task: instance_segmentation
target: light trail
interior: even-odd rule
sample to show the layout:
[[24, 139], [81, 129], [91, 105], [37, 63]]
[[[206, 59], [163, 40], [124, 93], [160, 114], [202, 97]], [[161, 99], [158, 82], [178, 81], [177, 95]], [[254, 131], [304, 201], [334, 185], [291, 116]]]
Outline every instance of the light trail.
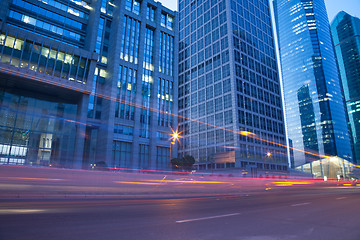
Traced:
[[170, 183], [191, 183], [206, 184], [210, 183], [211, 184], [222, 184], [233, 183], [231, 182], [214, 181], [206, 181], [190, 180], [146, 180], [149, 181], [159, 182]]
[[287, 186], [302, 185], [306, 185], [315, 184], [312, 182], [288, 182], [284, 181], [286, 182], [271, 182], [276, 185], [274, 186]]
[[29, 180], [44, 181], [64, 181], [64, 179], [60, 179], [44, 178], [34, 178], [18, 177], [0, 177], [0, 179], [10, 179], [25, 180]]
[[115, 183], [128, 184], [143, 185], [161, 185], [161, 183], [145, 182], [137, 182], [121, 181], [112, 181]]

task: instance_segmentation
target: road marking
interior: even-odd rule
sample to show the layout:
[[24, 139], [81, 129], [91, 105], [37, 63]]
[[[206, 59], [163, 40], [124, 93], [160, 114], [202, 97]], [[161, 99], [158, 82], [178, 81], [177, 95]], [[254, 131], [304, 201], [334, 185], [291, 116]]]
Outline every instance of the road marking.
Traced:
[[338, 199], [336, 200], [346, 199], [348, 197], [340, 197], [335, 199]]
[[296, 204], [290, 205], [294, 207], [297, 206], [301, 206], [311, 204], [310, 202], [306, 202], [308, 203], [302, 203]]
[[231, 216], [240, 215], [240, 213], [232, 213], [234, 214], [229, 214], [214, 216], [199, 218], [191, 219], [176, 221], [176, 223], [185, 223], [187, 222], [198, 221], [211, 219], [218, 218], [229, 217]]

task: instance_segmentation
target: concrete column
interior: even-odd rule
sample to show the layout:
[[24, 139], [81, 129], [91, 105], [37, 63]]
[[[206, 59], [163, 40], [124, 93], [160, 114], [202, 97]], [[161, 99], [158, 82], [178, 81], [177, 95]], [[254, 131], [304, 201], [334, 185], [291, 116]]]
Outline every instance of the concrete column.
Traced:
[[82, 97], [78, 105], [77, 120], [78, 122], [76, 126], [77, 127], [75, 146], [74, 158], [73, 167], [77, 169], [81, 169], [83, 166], [84, 145], [85, 141], [86, 131], [86, 122], [88, 103], [89, 95], [82, 95]]

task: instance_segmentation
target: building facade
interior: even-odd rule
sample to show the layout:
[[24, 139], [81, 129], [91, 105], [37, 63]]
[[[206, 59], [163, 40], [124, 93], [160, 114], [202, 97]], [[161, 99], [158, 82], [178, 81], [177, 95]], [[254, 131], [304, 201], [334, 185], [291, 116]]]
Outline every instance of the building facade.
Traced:
[[177, 27], [177, 13], [166, 8], [157, 2], [144, 0], [107, 1], [69, 0], [10, 0], [1, 2], [0, 49], [1, 53], [0, 66], [0, 164], [40, 165], [81, 168], [85, 168], [102, 161], [109, 167], [120, 168], [153, 169], [165, 169], [169, 167], [171, 127], [177, 127], [177, 90], [177, 48], [178, 44]]
[[349, 121], [349, 126], [351, 130], [354, 153], [354, 160], [359, 163], [360, 159], [360, 19], [352, 16], [344, 12], [339, 12], [331, 24], [332, 37], [334, 42], [336, 55], [343, 87]]
[[278, 34], [280, 53], [285, 105], [288, 138], [292, 142], [294, 162], [295, 166], [318, 160], [326, 155], [333, 156], [338, 156], [347, 160], [352, 160], [352, 154], [349, 133], [346, 122], [346, 117], [343, 94], [337, 68], [325, 5], [323, 0], [316, 1], [310, 0], [275, 0], [274, 4]]
[[[256, 170], [286, 170], [288, 165], [285, 143], [285, 138], [281, 94], [276, 61], [271, 20], [268, 1], [212, 0], [179, 0], [179, 116], [180, 130], [184, 136], [180, 150], [181, 154], [195, 156], [200, 169], [217, 168], [231, 168], [235, 167]], [[224, 158], [233, 160], [225, 161]]]

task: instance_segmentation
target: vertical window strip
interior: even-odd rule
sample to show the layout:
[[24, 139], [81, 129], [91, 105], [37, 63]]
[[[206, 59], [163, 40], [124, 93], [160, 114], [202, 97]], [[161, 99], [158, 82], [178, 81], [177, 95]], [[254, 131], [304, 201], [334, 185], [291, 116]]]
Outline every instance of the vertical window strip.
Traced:
[[161, 32], [160, 35], [160, 46], [159, 67], [159, 71], [167, 75], [172, 76], [173, 76], [173, 69], [174, 45], [174, 37], [163, 32]]
[[127, 29], [126, 34], [125, 51], [125, 56], [124, 60], [127, 61], [129, 61], [129, 48], [130, 43], [131, 29], [132, 20], [130, 17], [127, 22], [127, 26], [126, 27]]
[[135, 48], [135, 64], [139, 63], [138, 62], [139, 47], [140, 31], [140, 23], [141, 22], [137, 21], [136, 33]]
[[124, 17], [123, 31], [122, 33], [121, 48], [120, 55], [120, 59], [124, 59], [124, 55], [125, 43], [126, 27], [127, 18], [125, 15]]
[[99, 56], [101, 52], [101, 48], [103, 36], [103, 32], [105, 19], [104, 18], [100, 18], [99, 22], [99, 26], [97, 34], [96, 45], [95, 50], [97, 54], [98, 52]]
[[117, 100], [119, 103], [117, 106], [115, 113], [117, 117], [128, 120], [134, 120], [134, 116], [135, 108], [133, 104], [135, 102], [136, 88], [136, 84], [137, 70], [136, 70], [120, 65], [119, 67], [118, 82], [117, 87], [118, 85], [118, 93]]
[[162, 66], [161, 68], [162, 64], [162, 49], [163, 45], [162, 42], [163, 32], [161, 32], [160, 35], [159, 51], [160, 52], [159, 57], [159, 72], [162, 72]]
[[165, 61], [166, 49], [166, 34], [164, 33], [163, 32], [162, 37], [164, 44], [162, 51], [162, 71], [165, 75], [165, 65], [166, 59]]
[[121, 46], [120, 59], [122, 59], [129, 62], [134, 62], [136, 65], [138, 62], [139, 38], [140, 38], [140, 22], [135, 19], [125, 16], [124, 18], [123, 33], [122, 37]]
[[169, 72], [170, 55], [170, 38], [172, 38], [168, 35], [166, 35], [166, 44], [167, 42], [166, 47], [166, 74], [169, 75], [170, 75]]
[[134, 51], [135, 43], [134, 45], [135, 40], [136, 26], [136, 22], [134, 19], [132, 22], [131, 40], [130, 47], [130, 62], [133, 62]]
[[141, 125], [140, 137], [148, 138], [149, 136], [150, 114], [150, 110], [149, 112], [151, 94], [153, 81], [152, 77], [154, 68], [153, 65], [153, 57], [154, 35], [154, 31], [146, 27], [145, 38], [144, 56], [143, 67], [142, 86], [143, 108], [140, 121], [142, 126]]
[[170, 39], [170, 76], [173, 76], [173, 72], [174, 56], [174, 39], [172, 36]]
[[158, 114], [158, 121], [157, 121], [159, 126], [163, 126], [167, 127], [171, 126], [172, 122], [172, 115], [171, 117], [172, 111], [173, 91], [173, 84], [171, 81], [160, 78], [158, 80], [158, 109], [160, 110]]

